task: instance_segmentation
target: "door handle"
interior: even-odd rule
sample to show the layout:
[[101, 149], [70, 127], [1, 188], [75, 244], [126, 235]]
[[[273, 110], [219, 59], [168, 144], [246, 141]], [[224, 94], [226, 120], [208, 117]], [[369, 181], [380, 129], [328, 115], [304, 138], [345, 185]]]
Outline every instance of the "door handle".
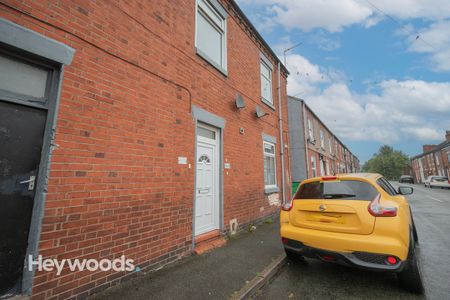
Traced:
[[30, 190], [30, 191], [34, 189], [36, 176], [29, 176], [31, 177], [27, 180], [21, 181], [18, 183], [23, 184], [28, 183], [28, 190]]

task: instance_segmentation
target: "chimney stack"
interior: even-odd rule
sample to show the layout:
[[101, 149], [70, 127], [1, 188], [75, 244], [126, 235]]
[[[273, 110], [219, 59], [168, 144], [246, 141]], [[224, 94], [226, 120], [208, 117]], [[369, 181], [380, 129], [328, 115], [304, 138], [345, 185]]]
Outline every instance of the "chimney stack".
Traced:
[[425, 153], [433, 150], [436, 146], [437, 145], [423, 145], [423, 153]]

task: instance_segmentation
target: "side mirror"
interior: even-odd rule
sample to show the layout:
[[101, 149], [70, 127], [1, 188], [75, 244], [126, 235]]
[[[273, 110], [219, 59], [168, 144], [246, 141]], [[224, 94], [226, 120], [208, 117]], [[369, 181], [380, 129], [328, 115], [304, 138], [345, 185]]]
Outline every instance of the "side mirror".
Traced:
[[398, 188], [398, 193], [402, 195], [409, 195], [413, 193], [413, 188], [411, 187], [406, 187], [402, 186]]

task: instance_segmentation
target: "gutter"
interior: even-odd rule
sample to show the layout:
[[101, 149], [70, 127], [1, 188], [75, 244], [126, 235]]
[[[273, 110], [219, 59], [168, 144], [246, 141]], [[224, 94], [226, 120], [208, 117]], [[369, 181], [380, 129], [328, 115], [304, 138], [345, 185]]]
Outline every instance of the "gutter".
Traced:
[[281, 93], [281, 84], [280, 80], [281, 76], [281, 70], [280, 72], [281, 64], [279, 60], [278, 61], [278, 105], [279, 119], [278, 117], [279, 124], [280, 146], [281, 165], [282, 171], [282, 204], [286, 203], [285, 179], [285, 170], [284, 151], [283, 131], [282, 122], [282, 114]]

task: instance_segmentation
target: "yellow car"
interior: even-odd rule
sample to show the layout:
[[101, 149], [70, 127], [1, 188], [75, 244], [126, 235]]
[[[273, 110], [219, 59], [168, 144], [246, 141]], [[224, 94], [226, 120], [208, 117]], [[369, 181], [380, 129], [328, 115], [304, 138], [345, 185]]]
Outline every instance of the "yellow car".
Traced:
[[301, 183], [292, 201], [282, 207], [280, 218], [280, 233], [287, 257], [292, 260], [301, 260], [305, 257], [316, 258], [326, 262], [333, 262], [355, 267], [371, 270], [396, 272], [401, 286], [410, 291], [421, 294], [423, 290], [419, 260], [419, 251], [418, 238], [409, 204], [403, 195], [413, 194], [412, 187], [400, 187], [397, 192], [381, 174], [366, 174], [345, 174], [341, 175], [311, 178]]

